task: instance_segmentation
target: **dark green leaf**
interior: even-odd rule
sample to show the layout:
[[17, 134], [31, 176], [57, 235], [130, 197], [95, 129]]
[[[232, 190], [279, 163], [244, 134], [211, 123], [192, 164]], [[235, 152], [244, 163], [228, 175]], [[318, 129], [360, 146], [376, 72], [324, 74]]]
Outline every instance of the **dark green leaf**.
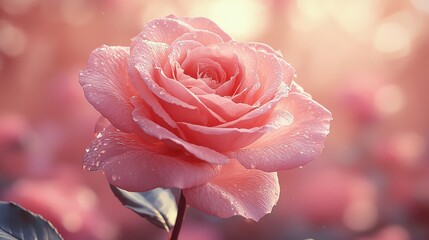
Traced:
[[11, 240], [25, 240], [29, 239], [34, 240], [62, 240], [62, 238], [54, 227], [47, 221], [40, 216], [29, 211], [24, 209], [15, 203], [5, 202], [0, 201], [0, 239]]
[[126, 207], [130, 209], [142, 217], [147, 219], [156, 226], [169, 231], [173, 226], [177, 216], [177, 207], [176, 203], [175, 198], [172, 192], [168, 189], [157, 188], [150, 191], [144, 192], [129, 192], [111, 185], [110, 187], [115, 195], [122, 203]]

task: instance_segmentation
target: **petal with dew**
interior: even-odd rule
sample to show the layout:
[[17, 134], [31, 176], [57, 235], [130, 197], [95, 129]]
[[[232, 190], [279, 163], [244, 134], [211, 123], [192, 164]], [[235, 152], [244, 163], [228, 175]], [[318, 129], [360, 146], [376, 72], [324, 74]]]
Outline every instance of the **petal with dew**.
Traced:
[[206, 30], [210, 32], [212, 32], [216, 34], [222, 38], [224, 42], [228, 41], [233, 40], [231, 36], [225, 32], [215, 23], [209, 19], [204, 17], [197, 17], [193, 18], [181, 18], [181, 21], [185, 22], [190, 25], [194, 28], [197, 29]]
[[247, 44], [250, 46], [254, 47], [258, 52], [262, 52], [275, 54], [277, 57], [282, 58], [283, 58], [282, 52], [274, 50], [272, 47], [266, 44], [257, 42], [248, 42]]
[[[158, 43], [140, 40], [135, 40], [136, 43], [132, 49], [128, 61], [128, 71], [134, 87], [141, 99], [150, 109], [155, 116], [161, 121], [166, 124], [162, 124], [164, 127], [175, 128], [177, 127], [175, 121], [172, 120], [170, 115], [168, 114], [160, 103], [156, 96], [147, 85], [147, 82], [154, 77], [155, 68], [166, 61], [166, 50], [168, 49], [168, 45], [164, 43]], [[150, 85], [152, 89], [158, 86], [154, 83], [154, 86]], [[161, 95], [161, 89], [156, 94]]]
[[190, 40], [198, 42], [203, 45], [206, 46], [214, 44], [218, 44], [223, 42], [222, 38], [219, 37], [219, 36], [212, 32], [205, 30], [193, 30], [192, 32], [186, 33], [179, 37], [174, 41], [172, 45], [173, 45], [178, 42], [180, 42], [186, 40]]
[[206, 183], [219, 172], [220, 166], [207, 163], [194, 158], [180, 151], [176, 151], [159, 142], [151, 144], [147, 144], [134, 134], [121, 132], [110, 126], [105, 128], [91, 144], [84, 158], [83, 163], [84, 168], [88, 170], [94, 170], [103, 169], [108, 180], [111, 184], [129, 191], [146, 191], [157, 187], [172, 188], [186, 188]]
[[246, 218], [257, 221], [266, 214], [270, 213], [273, 207], [277, 202], [279, 198], [280, 189], [278, 181], [277, 173], [268, 173], [255, 169], [244, 169], [238, 162], [234, 160], [229, 164], [222, 167], [221, 172], [208, 183], [183, 190], [184, 195], [188, 204], [196, 208], [209, 214], [224, 218], [227, 218], [236, 215], [240, 215]]
[[322, 106], [303, 93], [294, 91], [277, 106], [282, 109], [291, 113], [294, 119], [292, 124], [268, 133], [250, 145], [238, 151], [229, 153], [229, 156], [237, 159], [241, 164], [247, 168], [255, 168], [270, 172], [297, 167], [309, 163], [319, 156], [324, 147], [324, 141], [329, 131], [329, 124], [332, 117], [331, 113]]
[[275, 94], [280, 91], [284, 91], [284, 87], [288, 88], [294, 76], [295, 70], [285, 61], [281, 59], [270, 53], [258, 52], [258, 74], [260, 85], [261, 86], [248, 96], [252, 99], [252, 103], [257, 105], [261, 105], [272, 99]]
[[94, 107], [98, 111], [106, 118], [117, 128], [127, 132], [135, 132], [136, 126], [132, 119], [133, 106], [130, 102], [130, 98], [137, 94], [132, 85], [127, 70], [127, 59], [129, 55], [129, 48], [125, 47], [116, 47], [102, 46], [91, 53], [86, 69], [81, 72], [79, 81], [83, 88], [86, 98]]
[[178, 19], [168, 18], [161, 18], [159, 19], [155, 19], [151, 21], [144, 25], [142, 32], [133, 39], [133, 45], [136, 40], [147, 40], [155, 42], [165, 43], [170, 44], [177, 38], [188, 32], [192, 31], [193, 28], [188, 24]]

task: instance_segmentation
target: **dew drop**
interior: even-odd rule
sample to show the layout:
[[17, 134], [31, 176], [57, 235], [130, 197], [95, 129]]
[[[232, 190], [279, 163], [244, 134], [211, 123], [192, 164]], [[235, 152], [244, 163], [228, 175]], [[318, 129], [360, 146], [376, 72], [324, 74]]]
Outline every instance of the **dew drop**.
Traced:
[[115, 181], [121, 178], [118, 177], [120, 176], [115, 175], [111, 175], [113, 176], [111, 177], [113, 181]]
[[85, 151], [87, 153], [91, 150], [88, 148], [86, 148]]
[[304, 166], [299, 166], [300, 169], [304, 168], [302, 167]]
[[252, 165], [251, 163], [250, 168], [254, 169], [256, 167], [253, 163]]
[[102, 137], [102, 133], [100, 132], [98, 133], [97, 133], [96, 137], [97, 139]]

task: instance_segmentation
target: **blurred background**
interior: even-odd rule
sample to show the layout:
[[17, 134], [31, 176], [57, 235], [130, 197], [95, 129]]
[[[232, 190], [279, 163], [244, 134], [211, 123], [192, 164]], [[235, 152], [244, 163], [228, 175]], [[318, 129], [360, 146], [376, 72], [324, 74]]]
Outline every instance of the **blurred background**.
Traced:
[[271, 213], [257, 223], [238, 217], [219, 219], [190, 209], [184, 223], [181, 239], [201, 239], [214, 240], [231, 239], [400, 240], [429, 239], [429, 35], [429, 0], [423, 0], [199, 0], [0, 0], [0, 200], [14, 201], [50, 220], [66, 239], [167, 239], [167, 234], [123, 207], [111, 192], [101, 172], [85, 172], [81, 166], [81, 160], [87, 146], [93, 137], [94, 127], [98, 114], [86, 100], [78, 83], [78, 71], [84, 67], [91, 51], [102, 44], [128, 46], [132, 37], [138, 34], [143, 25], [151, 19], [173, 14], [180, 16], [203, 16], [211, 18], [238, 41], [257, 41], [266, 43], [282, 52], [286, 60], [296, 68], [298, 75], [297, 81], [319, 102], [332, 111], [334, 118], [323, 155], [316, 161], [301, 168], [280, 173], [281, 189], [280, 200]]

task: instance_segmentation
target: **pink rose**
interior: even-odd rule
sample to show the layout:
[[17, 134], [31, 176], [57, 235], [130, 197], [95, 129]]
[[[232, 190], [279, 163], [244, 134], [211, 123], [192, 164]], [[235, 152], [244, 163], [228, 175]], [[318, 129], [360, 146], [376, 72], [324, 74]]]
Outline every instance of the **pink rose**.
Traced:
[[117, 47], [103, 46], [95, 50], [91, 55], [86, 69], [80, 73], [80, 81], [87, 99], [109, 122], [89, 147], [83, 163], [86, 170], [104, 170], [106, 177], [111, 184], [130, 191], [145, 191], [158, 187], [182, 189], [189, 205], [216, 216], [223, 217], [239, 215], [256, 220], [269, 213], [278, 200], [280, 190], [276, 171], [301, 166], [315, 159], [322, 152], [324, 140], [329, 131], [330, 112], [316, 102], [294, 82], [294, 69], [283, 59], [281, 54], [268, 46], [258, 43], [240, 43], [235, 41], [208, 18], [180, 18], [170, 16], [148, 22], [138, 36], [133, 39], [130, 47]]

